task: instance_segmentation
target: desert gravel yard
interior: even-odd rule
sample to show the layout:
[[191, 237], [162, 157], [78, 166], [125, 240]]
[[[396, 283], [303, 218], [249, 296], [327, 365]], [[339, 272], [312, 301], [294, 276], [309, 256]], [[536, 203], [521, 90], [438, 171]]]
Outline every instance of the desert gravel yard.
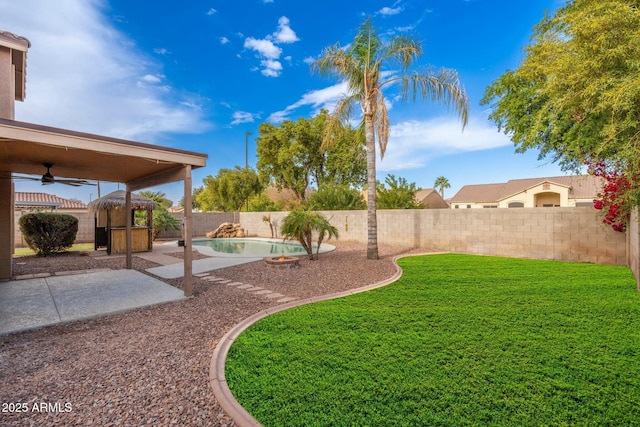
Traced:
[[[111, 426], [173, 425], [186, 426], [230, 426], [235, 425], [220, 408], [209, 387], [209, 369], [212, 353], [220, 338], [237, 323], [255, 313], [280, 303], [265, 296], [194, 277], [194, 297], [186, 301], [145, 308], [109, 316], [0, 337], [0, 426], [90, 425]], [[398, 248], [380, 247], [381, 260], [366, 261], [366, 245], [331, 241], [338, 249], [321, 256], [319, 262], [301, 258], [300, 269], [274, 268], [260, 262], [213, 271], [212, 275], [272, 290], [288, 297], [301, 298], [327, 294], [368, 285], [391, 277], [394, 273], [393, 256], [407, 251]], [[23, 257], [14, 259], [14, 275], [98, 268], [124, 269], [124, 258], [102, 259], [69, 253], [49, 258]], [[134, 257], [134, 268], [143, 271], [157, 264]], [[181, 289], [181, 279], [164, 281]], [[423, 249], [410, 252], [428, 252]]]

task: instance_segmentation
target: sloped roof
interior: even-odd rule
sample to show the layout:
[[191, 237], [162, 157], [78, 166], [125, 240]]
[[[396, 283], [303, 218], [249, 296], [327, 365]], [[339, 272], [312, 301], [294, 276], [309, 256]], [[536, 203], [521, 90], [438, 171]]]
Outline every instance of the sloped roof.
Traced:
[[502, 193], [505, 183], [499, 183], [495, 184], [484, 184], [468, 185], [464, 186], [451, 198], [450, 203], [464, 202], [477, 203], [488, 203], [497, 201]]
[[595, 197], [601, 189], [601, 180], [595, 176], [589, 175], [569, 175], [563, 176], [518, 179], [510, 180], [505, 183], [470, 185], [462, 187], [451, 200], [452, 203], [470, 202], [473, 203], [486, 203], [497, 202], [517, 194], [546, 182], [570, 188], [569, 199], [586, 199]]
[[57, 209], [87, 209], [87, 205], [79, 201], [66, 199], [53, 195], [45, 193], [33, 192], [15, 192], [15, 207], [54, 207]]
[[429, 188], [418, 190], [415, 194], [415, 200], [420, 203], [422, 203], [426, 206], [431, 204], [430, 208], [448, 208], [449, 206], [448, 202], [444, 200], [439, 192], [434, 188]]

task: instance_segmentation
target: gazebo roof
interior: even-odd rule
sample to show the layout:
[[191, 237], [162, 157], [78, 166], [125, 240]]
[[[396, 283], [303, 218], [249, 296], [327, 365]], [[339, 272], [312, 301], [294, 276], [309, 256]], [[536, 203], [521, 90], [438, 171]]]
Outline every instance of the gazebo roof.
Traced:
[[[118, 190], [92, 201], [87, 205], [89, 212], [96, 212], [102, 210], [106, 210], [117, 207], [122, 208], [126, 208], [126, 192], [123, 190]], [[146, 210], [150, 209], [152, 210], [157, 208], [157, 203], [151, 199], [139, 195], [131, 192], [131, 207], [135, 210]]]

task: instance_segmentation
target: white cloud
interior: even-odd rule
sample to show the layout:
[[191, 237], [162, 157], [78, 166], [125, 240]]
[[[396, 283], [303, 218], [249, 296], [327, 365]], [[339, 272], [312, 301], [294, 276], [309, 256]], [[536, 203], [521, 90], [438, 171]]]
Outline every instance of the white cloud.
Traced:
[[257, 39], [250, 37], [245, 40], [244, 47], [254, 50], [264, 57], [268, 59], [278, 59], [282, 53], [282, 49], [275, 45], [271, 40], [265, 39]]
[[283, 68], [281, 62], [269, 59], [268, 59], [261, 61], [261, 65], [264, 67], [261, 72], [263, 75], [271, 77], [278, 77], [281, 72]]
[[290, 21], [287, 17], [283, 16], [278, 19], [278, 31], [273, 35], [276, 41], [280, 43], [292, 43], [296, 42], [300, 40], [292, 29], [289, 25]]
[[207, 11], [207, 15], [213, 15], [217, 13], [217, 10], [213, 8], [211, 8]]
[[388, 16], [393, 15], [399, 14], [402, 10], [402, 8], [401, 7], [393, 8], [388, 7], [384, 7], [378, 11], [379, 14]]
[[[18, 2], [0, 2], [0, 21], [9, 23], [12, 32], [28, 38], [32, 44], [28, 54], [27, 76], [27, 97], [25, 103], [16, 103], [16, 119], [25, 121], [124, 138], [153, 142], [165, 132], [196, 133], [204, 130], [209, 126], [204, 120], [201, 112], [181, 105], [173, 91], [168, 92], [169, 85], [158, 85], [164, 78], [161, 72], [161, 64], [136, 49], [134, 43], [116, 30], [105, 17], [101, 8], [103, 1], [70, 0], [62, 2], [43, 2], [39, 0], [22, 0]], [[156, 53], [163, 54], [167, 51], [155, 49]], [[174, 98], [168, 99], [170, 93]]]
[[161, 82], [164, 76], [146, 74], [140, 79], [143, 81], [147, 83], [156, 84]]
[[[266, 76], [271, 77], [278, 77], [282, 71], [282, 65], [279, 60], [284, 50], [276, 44], [291, 44], [300, 40], [290, 26], [290, 21], [287, 17], [283, 16], [278, 19], [278, 30], [262, 39], [257, 39], [253, 37], [246, 38], [244, 44], [244, 48], [254, 50], [262, 60], [261, 63], [262, 68], [261, 73]], [[290, 61], [292, 57], [288, 56], [284, 59]]]
[[223, 36], [219, 38], [220, 43], [224, 45], [225, 44], [227, 44], [231, 41], [228, 38]]
[[230, 125], [234, 125], [244, 123], [253, 123], [257, 117], [258, 118], [260, 117], [259, 116], [252, 113], [241, 111], [237, 111], [232, 114], [233, 120]]
[[167, 55], [171, 52], [168, 49], [164, 48], [155, 48], [153, 49], [154, 53], [161, 55]]
[[470, 120], [468, 126], [462, 131], [461, 125], [456, 117], [448, 116], [419, 121], [415, 120], [404, 121], [391, 126], [387, 152], [383, 160], [379, 162], [378, 169], [382, 171], [390, 171], [423, 167], [433, 159], [454, 153], [480, 151], [511, 145], [509, 137], [500, 132], [484, 117], [477, 117]]
[[321, 109], [325, 109], [332, 112], [338, 101], [348, 93], [348, 88], [346, 83], [339, 83], [322, 89], [310, 91], [304, 94], [300, 100], [286, 107], [284, 110], [272, 113], [267, 120], [273, 123], [279, 123], [287, 119], [292, 112], [301, 107], [308, 106], [313, 107], [315, 115]]

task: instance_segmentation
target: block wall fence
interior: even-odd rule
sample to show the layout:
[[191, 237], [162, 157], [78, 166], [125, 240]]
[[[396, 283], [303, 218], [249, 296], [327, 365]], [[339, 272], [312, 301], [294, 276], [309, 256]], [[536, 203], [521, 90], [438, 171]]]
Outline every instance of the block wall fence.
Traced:
[[[595, 210], [589, 206], [560, 208], [480, 209], [459, 210], [437, 209], [403, 210], [378, 210], [378, 240], [379, 244], [463, 253], [584, 262], [629, 266], [640, 285], [640, 216], [637, 211], [633, 214], [627, 234], [616, 232], [602, 224]], [[224, 222], [239, 222], [250, 236], [272, 237], [269, 225], [263, 218], [269, 217], [274, 230], [274, 237], [281, 237], [279, 232], [281, 221], [289, 212], [243, 213], [193, 213], [193, 237], [201, 237]], [[322, 211], [339, 232], [341, 241], [367, 242], [367, 211]], [[76, 242], [94, 242], [94, 221], [92, 213], [73, 213], [79, 220], [79, 229]], [[15, 213], [15, 246], [24, 246], [17, 222], [21, 214]], [[181, 238], [181, 230], [161, 233], [160, 238]], [[182, 214], [173, 214], [177, 219], [182, 220]]]

